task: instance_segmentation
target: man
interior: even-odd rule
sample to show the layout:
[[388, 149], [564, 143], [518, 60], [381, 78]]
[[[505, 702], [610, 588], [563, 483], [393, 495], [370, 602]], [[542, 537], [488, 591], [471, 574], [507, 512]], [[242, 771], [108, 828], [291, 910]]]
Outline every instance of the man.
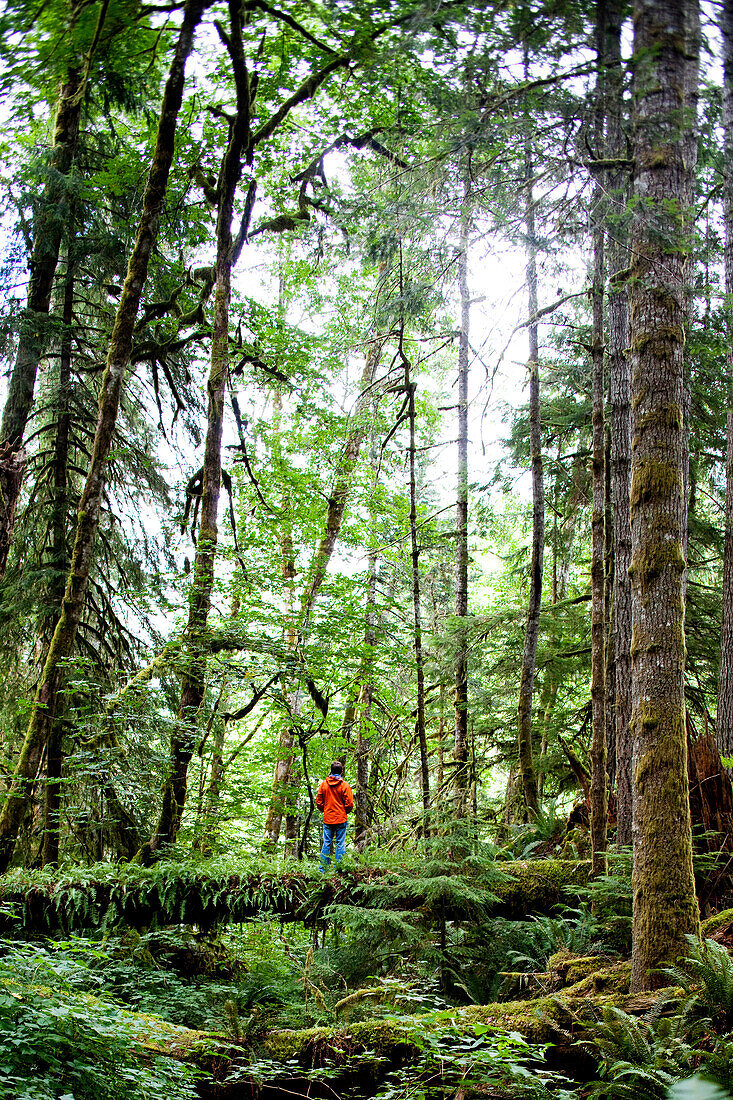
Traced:
[[320, 857], [320, 871], [323, 873], [330, 862], [330, 852], [335, 843], [334, 859], [337, 864], [344, 857], [347, 822], [347, 816], [354, 804], [352, 788], [343, 779], [343, 764], [339, 761], [333, 761], [331, 765], [331, 774], [320, 783], [316, 796], [316, 806], [323, 814], [323, 845]]

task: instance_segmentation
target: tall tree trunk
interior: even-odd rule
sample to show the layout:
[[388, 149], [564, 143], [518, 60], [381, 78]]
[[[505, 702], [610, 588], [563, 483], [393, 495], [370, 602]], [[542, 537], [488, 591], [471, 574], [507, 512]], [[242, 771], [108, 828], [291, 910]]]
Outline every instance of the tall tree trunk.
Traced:
[[116, 317], [100, 392], [98, 418], [89, 470], [80, 501], [75, 539], [62, 609], [44, 666], [24, 741], [8, 795], [0, 813], [0, 874], [5, 872], [11, 861], [21, 821], [32, 792], [40, 760], [55, 714], [65, 661], [71, 653], [82, 611], [91, 565], [106, 477], [106, 465], [114, 433], [122, 387], [131, 352], [133, 331], [152, 249], [154, 245], [174, 151], [176, 124], [182, 100], [186, 61], [192, 48], [194, 33], [208, 0], [187, 0], [163, 99], [152, 166], [145, 192], [143, 210]]
[[694, 0], [635, 0], [634, 156], [639, 204], [634, 214], [629, 299], [631, 327], [632, 464], [631, 473], [633, 642], [632, 646], [633, 818], [634, 866], [632, 989], [637, 991], [655, 984], [654, 968], [685, 951], [687, 933], [699, 934], [699, 914], [694, 884], [688, 784], [684, 694], [684, 578], [683, 363], [687, 306], [687, 279], [693, 166], [685, 156], [690, 121], [684, 96], [686, 64], [694, 47], [689, 31]]
[[[72, 339], [75, 275], [74, 234], [70, 225], [64, 288], [63, 329], [59, 354], [58, 396], [55, 403], [57, 416], [54, 435], [53, 482], [53, 498], [49, 528], [51, 563], [51, 578], [48, 594], [48, 602], [54, 617], [59, 615], [69, 563], [67, 530], [68, 500], [68, 471], [71, 416], [69, 403], [71, 380]], [[57, 714], [51, 725], [46, 752], [46, 782], [42, 865], [57, 864], [59, 852], [63, 756], [62, 751], [62, 716]], [[47, 636], [49, 643], [55, 623], [50, 621]]]
[[229, 0], [229, 34], [225, 42], [231, 61], [236, 91], [236, 116], [230, 128], [228, 145], [222, 161], [218, 182], [217, 251], [211, 361], [207, 385], [208, 397], [207, 430], [204, 455], [199, 526], [186, 632], [186, 653], [177, 718], [172, 731], [168, 772], [163, 788], [160, 815], [154, 834], [140, 852], [141, 862], [147, 862], [165, 845], [174, 844], [181, 824], [187, 795], [188, 768], [197, 743], [197, 722], [206, 687], [206, 629], [211, 605], [218, 534], [217, 522], [221, 480], [221, 457], [225, 399], [229, 370], [229, 322], [232, 268], [234, 257], [232, 228], [235, 196], [242, 174], [242, 160], [250, 141], [250, 93], [241, 35], [241, 0]]
[[374, 688], [374, 665], [377, 638], [376, 627], [377, 619], [376, 606], [377, 558], [376, 546], [369, 549], [368, 557], [364, 651], [360, 715], [357, 732], [356, 755], [356, 782], [354, 794], [354, 843], [357, 851], [364, 851], [371, 815], [368, 789], [370, 752], [372, 732], [372, 712]]
[[[566, 599], [571, 560], [578, 510], [576, 504], [572, 505], [563, 522], [559, 524], [561, 497], [559, 480], [556, 476], [553, 481], [553, 498], [551, 511], [553, 516], [552, 563], [550, 599], [552, 608]], [[555, 650], [558, 644], [559, 624], [557, 614], [553, 611], [550, 616], [548, 640], [549, 659], [545, 666], [541, 692], [538, 704], [538, 710], [541, 732], [541, 753], [538, 780], [538, 798], [541, 804], [546, 774], [546, 758], [557, 697], [562, 678], [560, 660], [555, 658]], [[556, 467], [560, 468], [563, 451], [563, 440], [558, 440]]]
[[615, 697], [615, 665], [613, 607], [613, 575], [614, 563], [613, 540], [613, 518], [611, 488], [611, 427], [609, 421], [609, 406], [607, 398], [606, 411], [605, 448], [605, 513], [604, 517], [605, 561], [605, 677], [606, 760], [607, 786], [610, 798], [614, 791], [616, 779]]
[[[76, 153], [87, 75], [106, 19], [108, 0], [102, 0], [95, 32], [86, 57], [75, 57], [69, 65], [60, 89], [56, 112], [53, 141], [47, 169], [46, 180], [33, 222], [33, 245], [29, 266], [30, 272], [25, 309], [22, 316], [16, 353], [0, 428], [0, 579], [4, 575], [12, 540], [16, 507], [20, 493], [24, 465], [21, 451], [26, 427], [32, 408], [38, 367], [47, 346], [50, 329], [48, 322], [52, 291], [63, 237], [67, 227], [71, 206], [69, 179]], [[70, 37], [84, 5], [77, 0], [71, 0], [67, 33]]]
[[[686, 231], [690, 234], [690, 241], [694, 232], [694, 210], [698, 138], [699, 59], [700, 55], [700, 23], [699, 0], [692, 0], [686, 5], [684, 14], [687, 46], [684, 57], [684, 113], [682, 143], [682, 160], [689, 174], [690, 184], [690, 195], [685, 214]], [[683, 423], [682, 446], [683, 482], [683, 554], [686, 564], [688, 560], [688, 540], [690, 516], [694, 515], [695, 503], [696, 473], [690, 462], [690, 424], [692, 393], [691, 388], [691, 364], [686, 354], [683, 363]], [[685, 282], [686, 307], [686, 327], [692, 323], [694, 304], [694, 292], [689, 274]], [[683, 603], [686, 603], [687, 585], [687, 569], [683, 575]]]
[[[629, 574], [631, 559], [630, 476], [631, 458], [631, 421], [628, 300], [624, 273], [628, 266], [626, 211], [629, 178], [624, 167], [609, 169], [607, 180], [609, 201], [608, 256], [609, 269], [608, 326], [609, 393], [611, 434], [611, 491], [613, 510], [613, 644], [615, 671], [615, 750], [617, 846], [630, 845], [632, 840], [631, 717], [631, 580]], [[607, 88], [607, 151], [609, 159], [621, 160], [625, 155], [623, 87], [624, 79], [621, 58], [621, 27], [626, 6], [623, 0], [613, 0], [606, 8], [605, 60]]]
[[529, 594], [523, 654], [520, 676], [518, 708], [518, 742], [519, 768], [527, 813], [534, 817], [538, 810], [537, 780], [532, 751], [532, 708], [542, 588], [545, 520], [544, 486], [541, 433], [538, 324], [537, 244], [535, 221], [535, 207], [532, 183], [532, 159], [528, 138], [525, 153], [525, 213], [527, 261], [529, 359], [527, 364], [529, 373], [529, 422], [532, 481], [532, 545]]
[[424, 660], [422, 641], [422, 621], [419, 564], [419, 549], [417, 535], [416, 437], [415, 398], [416, 383], [410, 380], [409, 363], [405, 359], [405, 386], [407, 390], [410, 441], [409, 446], [410, 490], [410, 509], [409, 513], [413, 610], [413, 639], [416, 668], [417, 697], [416, 702], [416, 732], [419, 750], [421, 786], [423, 810], [423, 835], [427, 838], [430, 833], [430, 792], [425, 711]]
[[[606, 766], [605, 662], [605, 441], [604, 406], [604, 277], [605, 271], [603, 209], [605, 182], [601, 177], [594, 183], [592, 205], [593, 276], [592, 289], [592, 311], [593, 323], [591, 352], [593, 376], [592, 383], [592, 512], [591, 582], [592, 598], [591, 623], [592, 676], [591, 683], [592, 727], [590, 825], [593, 876], [607, 873], [607, 808], [608, 800]], [[605, 84], [604, 63], [605, 29], [605, 0], [599, 0], [597, 8], [598, 69], [595, 114], [595, 144], [598, 151], [604, 147]]]
[[459, 280], [461, 315], [458, 360], [458, 454], [456, 520], [455, 583], [455, 616], [461, 622], [455, 664], [455, 817], [464, 818], [467, 812], [468, 764], [468, 651], [466, 635], [466, 624], [468, 612], [468, 394], [470, 303], [468, 281], [468, 253], [470, 222], [470, 212], [467, 182], [461, 221], [459, 264]]
[[[297, 650], [308, 628], [308, 624], [340, 533], [342, 522], [362, 444], [368, 431], [368, 412], [371, 405], [370, 390], [381, 358], [382, 340], [374, 338], [367, 353], [354, 415], [354, 424], [347, 439], [334, 480], [322, 534], [315, 552], [308, 579], [302, 595], [299, 613], [299, 629], [293, 637], [292, 648]], [[265, 829], [265, 846], [274, 847], [279, 839], [284, 811], [288, 803], [288, 794], [294, 757], [293, 753], [294, 737], [290, 723], [281, 732], [280, 741]], [[292, 545], [289, 553], [292, 559]]]
[[[274, 771], [272, 790], [265, 827], [265, 848], [274, 848], [278, 842], [283, 818], [286, 813], [291, 771], [294, 765], [295, 724], [300, 713], [300, 696], [297, 687], [289, 684], [285, 691], [287, 714], [280, 733], [278, 753]], [[281, 573], [287, 594], [284, 627], [284, 639], [287, 651], [295, 657], [298, 643], [295, 580], [297, 573], [292, 533], [291, 503], [289, 493], [285, 491], [281, 501], [281, 515], [278, 527], [278, 537], [280, 549]], [[276, 467], [281, 459], [282, 397], [278, 391], [274, 399], [273, 429]], [[278, 315], [279, 324], [285, 322], [285, 277], [281, 269], [279, 282]]]
[[723, 156], [723, 189], [725, 244], [725, 289], [728, 297], [727, 314], [728, 350], [727, 379], [727, 440], [726, 463], [725, 529], [723, 577], [720, 672], [717, 705], [717, 744], [721, 755], [729, 759], [733, 757], [733, 305], [733, 185], [733, 0], [723, 0], [720, 16], [720, 26], [723, 44], [724, 77], [723, 102], [724, 149]]

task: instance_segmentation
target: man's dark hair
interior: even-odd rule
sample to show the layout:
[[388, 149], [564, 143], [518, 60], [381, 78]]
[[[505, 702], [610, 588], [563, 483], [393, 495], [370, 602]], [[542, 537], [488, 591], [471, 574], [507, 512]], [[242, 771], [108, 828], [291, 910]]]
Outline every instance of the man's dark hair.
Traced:
[[331, 765], [331, 774], [341, 776], [343, 773], [343, 763], [339, 761], [333, 761]]

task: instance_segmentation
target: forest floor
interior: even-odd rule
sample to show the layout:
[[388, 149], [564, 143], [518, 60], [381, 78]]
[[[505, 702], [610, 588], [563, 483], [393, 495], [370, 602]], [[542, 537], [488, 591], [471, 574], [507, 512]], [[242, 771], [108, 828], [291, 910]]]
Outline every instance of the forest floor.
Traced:
[[[610, 1064], [597, 1035], [616, 1032], [618, 1064], [630, 1065], [622, 1047], [636, 1044], [643, 1073], [662, 1074], [650, 1096], [665, 1096], [670, 1082], [698, 1069], [691, 1042], [677, 1042], [677, 1071], [656, 1050], [658, 1020], [684, 1016], [681, 1006], [705, 986], [704, 964], [712, 973], [725, 1022], [733, 1022], [733, 969], [725, 944], [733, 928], [733, 912], [713, 917], [705, 931], [717, 938], [693, 970], [671, 972], [663, 993], [629, 995], [630, 886], [627, 861], [591, 887], [583, 860], [468, 860], [458, 865], [437, 861], [381, 867], [349, 865], [336, 874], [229, 864], [161, 863], [149, 869], [104, 865], [66, 873], [12, 873], [0, 885], [0, 916], [5, 932], [0, 959], [0, 1030], [11, 1039], [0, 1055], [0, 1097], [127, 1098], [236, 1098], [241, 1096], [347, 1098], [415, 1096], [426, 1098], [590, 1096], [593, 1080]], [[712, 1022], [705, 1033], [710, 1051], [717, 1050]]]

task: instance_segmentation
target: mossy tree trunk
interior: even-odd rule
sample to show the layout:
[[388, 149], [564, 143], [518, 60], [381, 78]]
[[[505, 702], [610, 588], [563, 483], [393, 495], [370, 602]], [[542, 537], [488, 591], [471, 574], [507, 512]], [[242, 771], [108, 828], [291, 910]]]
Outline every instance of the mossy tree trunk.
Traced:
[[425, 703], [424, 660], [422, 629], [421, 591], [419, 568], [419, 548], [417, 534], [416, 434], [415, 383], [411, 380], [409, 362], [405, 359], [404, 365], [405, 373], [404, 384], [407, 391], [408, 405], [409, 431], [410, 506], [409, 513], [413, 616], [413, 643], [416, 671], [416, 725], [415, 730], [418, 744], [420, 763], [420, 778], [423, 812], [422, 819], [423, 835], [428, 838], [430, 831], [430, 784], [427, 747]]
[[723, 99], [724, 154], [722, 159], [725, 245], [725, 288], [728, 299], [727, 327], [729, 348], [727, 370], [727, 431], [725, 521], [720, 672], [717, 705], [717, 743], [721, 755], [729, 758], [733, 757], [733, 310], [731, 306], [733, 299], [733, 0], [723, 0], [720, 12], [720, 26], [723, 45], [724, 78]]
[[[606, 766], [609, 799], [615, 787], [616, 775], [615, 730], [615, 663], [612, 590], [614, 561], [613, 546], [613, 519], [611, 485], [611, 432], [609, 403], [607, 396], [605, 419], [605, 504], [604, 527], [605, 549], [605, 672]], [[608, 334], [606, 329], [606, 347]]]
[[64, 662], [71, 654], [83, 607], [92, 561], [103, 494], [105, 489], [107, 460], [113, 439], [124, 378], [130, 360], [133, 331], [158, 227], [174, 152], [176, 127], [183, 94], [186, 61], [192, 49], [195, 30], [205, 9], [206, 0], [187, 0], [163, 97], [152, 164], [144, 196], [143, 209], [110, 341], [106, 365], [101, 384], [97, 423], [88, 473], [80, 501], [73, 551], [61, 611], [48, 652], [32, 709], [24, 741], [7, 797], [0, 813], [0, 873], [4, 873], [10, 864], [22, 818], [32, 793], [40, 761], [55, 715], [64, 676]]
[[356, 782], [354, 792], [354, 843], [357, 850], [364, 851], [373, 815], [369, 786], [370, 765], [373, 727], [373, 707], [375, 680], [375, 665], [377, 650], [377, 575], [378, 553], [377, 541], [379, 500], [376, 492], [379, 460], [379, 442], [375, 426], [372, 431], [370, 462], [375, 491], [370, 502], [370, 546], [368, 554], [364, 646], [360, 675], [360, 710], [356, 738]]
[[[563, 516], [562, 501], [564, 489], [559, 478], [553, 480], [553, 495], [551, 510], [553, 518], [551, 543], [552, 551], [550, 590], [550, 608], [554, 608], [566, 599], [579, 506], [576, 498], [568, 501], [562, 522], [557, 522]], [[549, 659], [545, 663], [540, 696], [538, 702], [538, 714], [541, 732], [541, 747], [538, 772], [538, 800], [542, 800], [546, 770], [546, 757], [552, 738], [555, 711], [558, 694], [562, 681], [562, 658], [556, 653], [559, 643], [560, 628], [557, 611], [551, 610], [549, 617], [548, 642]], [[560, 469], [563, 455], [563, 442], [560, 438], [557, 447], [556, 463]]]
[[354, 843], [357, 850], [362, 851], [366, 847], [368, 831], [372, 816], [369, 795], [369, 768], [372, 737], [372, 716], [374, 689], [374, 666], [377, 642], [377, 620], [376, 597], [377, 575], [377, 547], [371, 547], [368, 554], [364, 652], [362, 676], [361, 701], [356, 744], [356, 781], [354, 793]]
[[[284, 694], [288, 713], [280, 732], [278, 754], [273, 775], [272, 788], [265, 828], [265, 848], [274, 848], [279, 839], [282, 823], [287, 807], [286, 799], [294, 760], [294, 724], [299, 713], [299, 692], [289, 684]], [[298, 632], [297, 625], [295, 580], [297, 572], [292, 532], [291, 499], [287, 490], [282, 494], [278, 530], [282, 580], [285, 586], [286, 598], [284, 633], [286, 645], [289, 652], [296, 653]], [[273, 454], [276, 469], [282, 462], [281, 433], [283, 404], [281, 394], [277, 391], [274, 398], [273, 435]], [[285, 288], [284, 275], [281, 269], [279, 284], [278, 320], [281, 324], [285, 319]]]
[[[154, 834], [140, 850], [141, 861], [147, 862], [166, 845], [174, 844], [181, 824], [187, 795], [188, 769], [198, 739], [197, 722], [206, 687], [206, 632], [213, 588], [218, 532], [218, 512], [222, 472], [221, 457], [225, 398], [229, 372], [229, 322], [232, 270], [236, 255], [232, 231], [235, 197], [242, 174], [242, 161], [250, 146], [250, 88], [241, 36], [242, 22], [241, 0], [229, 0], [229, 32], [216, 25], [230, 58], [236, 93], [236, 113], [229, 127], [229, 137], [217, 181], [218, 208], [216, 237], [217, 245], [213, 328], [210, 369], [207, 382], [208, 406], [199, 526], [186, 632], [186, 650], [178, 712], [171, 736], [168, 771], [163, 787], [160, 815]], [[241, 238], [246, 239], [248, 226], [243, 224]]]
[[627, 288], [622, 274], [628, 266], [628, 231], [626, 211], [628, 192], [628, 170], [620, 163], [626, 156], [626, 136], [624, 130], [624, 72], [621, 61], [621, 29], [627, 4], [613, 0], [606, 7], [604, 60], [606, 84], [606, 150], [609, 159], [618, 163], [607, 174], [608, 267], [609, 271], [608, 308], [608, 353], [611, 442], [611, 491], [613, 518], [613, 575], [612, 616], [614, 668], [616, 813], [617, 817], [616, 845], [631, 845], [632, 801], [631, 763], [631, 585], [629, 571], [631, 555], [630, 484], [631, 439], [630, 366], [628, 357], [629, 333]]
[[[592, 463], [593, 501], [591, 524], [591, 773], [590, 823], [593, 875], [605, 875], [609, 865], [605, 854], [609, 817], [608, 775], [606, 771], [605, 668], [605, 503], [605, 448], [603, 290], [605, 275], [604, 225], [605, 195], [605, 174], [598, 171], [594, 181], [591, 210], [591, 234], [593, 246], [593, 279], [591, 289], [593, 325], [590, 353], [593, 373], [592, 398], [593, 459]], [[602, 154], [605, 144], [605, 98], [606, 84], [605, 61], [605, 2], [599, 0], [595, 13], [595, 33], [597, 37], [598, 73], [595, 83], [594, 140], [595, 150]]]
[[470, 300], [468, 282], [468, 250], [471, 218], [468, 193], [469, 183], [467, 178], [462, 215], [458, 271], [461, 311], [458, 356], [458, 457], [456, 508], [455, 594], [455, 614], [460, 626], [455, 664], [455, 729], [454, 746], [455, 774], [455, 817], [462, 818], [466, 816], [469, 771], [468, 762], [468, 648], [466, 636], [466, 621], [468, 613], [468, 403]]
[[538, 322], [537, 242], [535, 220], [535, 203], [532, 184], [532, 157], [528, 137], [525, 152], [525, 217], [527, 249], [528, 324], [529, 350], [528, 366], [529, 376], [529, 423], [532, 484], [532, 543], [528, 605], [520, 678], [517, 722], [519, 769], [527, 812], [532, 816], [538, 812], [537, 779], [532, 750], [532, 709], [542, 590], [545, 520], [544, 482], [541, 437]]
[[631, 473], [632, 583], [633, 886], [633, 942], [632, 989], [637, 991], [655, 984], [654, 968], [684, 952], [686, 933], [699, 933], [699, 916], [692, 865], [692, 844], [688, 787], [684, 691], [684, 520], [683, 373], [689, 248], [689, 224], [694, 164], [685, 156], [690, 119], [685, 94], [687, 64], [696, 44], [690, 32], [695, 0], [636, 0], [634, 8], [634, 155], [638, 203], [634, 212], [629, 293], [631, 349], [632, 445]]
[[[59, 351], [59, 369], [56, 414], [53, 436], [53, 494], [49, 525], [50, 577], [48, 589], [49, 620], [44, 633], [49, 644], [64, 595], [64, 586], [69, 564], [68, 527], [69, 496], [68, 485], [71, 422], [70, 401], [75, 275], [75, 237], [72, 217], [68, 229], [69, 244], [67, 248], [63, 311], [63, 328]], [[57, 714], [51, 726], [46, 752], [46, 779], [42, 852], [42, 866], [57, 863], [59, 854], [63, 756], [62, 717]]]
[[[75, 160], [87, 77], [106, 19], [108, 3], [102, 2], [95, 32], [85, 57], [73, 56], [60, 89], [56, 110], [53, 140], [47, 167], [46, 179], [33, 219], [33, 245], [29, 265], [29, 277], [26, 305], [22, 315], [15, 358], [0, 427], [0, 578], [4, 575], [12, 541], [16, 507], [20, 494], [24, 465], [21, 452], [26, 426], [32, 410], [38, 368], [47, 346], [50, 332], [49, 317], [51, 298], [62, 242], [69, 222], [73, 190], [69, 178]], [[85, 5], [78, 0], [71, 0], [66, 35], [73, 38], [76, 25]]]
[[[603, 216], [605, 181], [601, 178], [594, 183], [592, 206], [593, 275], [591, 292], [592, 300], [592, 342], [590, 350], [592, 365], [592, 507], [591, 530], [591, 696], [592, 721], [590, 825], [593, 875], [599, 875], [607, 872], [606, 850], [608, 797], [606, 768], [605, 601], [605, 437], [604, 410], [604, 280], [605, 268]], [[600, 0], [597, 10], [598, 70], [596, 89], [595, 120], [595, 148], [602, 151], [604, 142], [605, 94], [604, 52], [605, 38], [605, 4]]]

